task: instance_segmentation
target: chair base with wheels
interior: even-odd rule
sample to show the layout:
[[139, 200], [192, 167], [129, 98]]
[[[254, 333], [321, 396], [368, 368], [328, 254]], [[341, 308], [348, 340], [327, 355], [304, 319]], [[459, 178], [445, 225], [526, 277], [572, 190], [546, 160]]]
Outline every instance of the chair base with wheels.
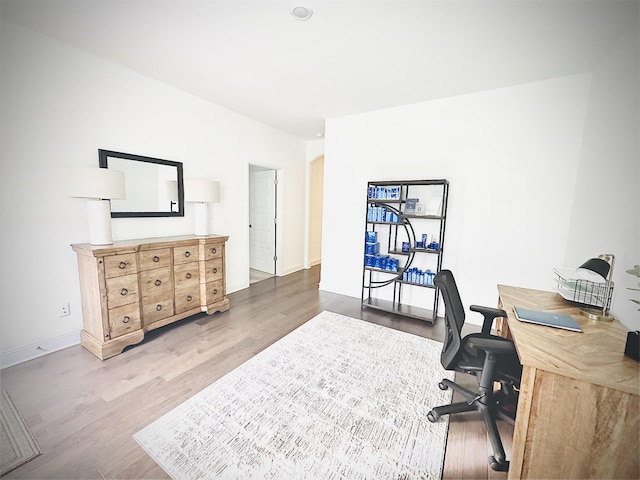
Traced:
[[475, 392], [447, 379], [443, 379], [438, 385], [441, 390], [446, 390], [450, 388], [462, 395], [466, 400], [451, 404], [435, 407], [426, 415], [430, 422], [436, 422], [444, 415], [475, 411], [479, 411], [483, 418], [494, 453], [488, 457], [488, 462], [492, 469], [498, 471], [507, 471], [509, 466], [499, 434], [495, 419], [499, 418], [508, 422], [513, 425], [515, 421], [515, 410], [504, 408], [503, 403], [510, 405], [517, 403], [517, 393], [511, 384], [504, 385], [502, 390], [490, 394], [482, 393], [482, 388]]

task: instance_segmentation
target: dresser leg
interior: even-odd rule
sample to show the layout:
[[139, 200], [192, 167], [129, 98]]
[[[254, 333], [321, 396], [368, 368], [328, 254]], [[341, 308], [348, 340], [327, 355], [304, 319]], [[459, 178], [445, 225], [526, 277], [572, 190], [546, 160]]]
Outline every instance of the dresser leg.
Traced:
[[144, 338], [144, 330], [138, 330], [111, 340], [104, 342], [98, 340], [86, 331], [82, 329], [81, 334], [81, 345], [91, 352], [97, 357], [102, 360], [118, 355], [128, 346], [140, 343]]

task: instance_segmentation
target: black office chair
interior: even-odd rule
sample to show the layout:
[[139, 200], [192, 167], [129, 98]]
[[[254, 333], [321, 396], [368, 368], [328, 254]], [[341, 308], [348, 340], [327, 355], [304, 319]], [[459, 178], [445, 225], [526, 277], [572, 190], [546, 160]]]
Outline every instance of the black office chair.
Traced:
[[[478, 391], [472, 391], [447, 379], [443, 379], [439, 384], [440, 389], [445, 390], [451, 388], [463, 395], [466, 401], [435, 407], [427, 415], [428, 421], [435, 422], [443, 415], [472, 411], [479, 411], [483, 417], [494, 454], [489, 457], [490, 467], [498, 471], [507, 471], [509, 466], [496, 423], [498, 417], [513, 424], [515, 420], [515, 407], [522, 369], [514, 344], [508, 339], [490, 334], [494, 318], [506, 317], [506, 313], [501, 309], [471, 305], [469, 310], [483, 314], [484, 320], [481, 333], [470, 334], [462, 338], [461, 332], [465, 319], [465, 313], [453, 274], [448, 270], [442, 270], [435, 276], [434, 283], [441, 291], [445, 307], [446, 335], [441, 356], [441, 363], [445, 369], [469, 374], [476, 377], [478, 384]], [[501, 387], [499, 391], [494, 392], [494, 382], [500, 382]], [[511, 409], [504, 408], [507, 403], [514, 405]], [[507, 398], [514, 402], [506, 402]]]

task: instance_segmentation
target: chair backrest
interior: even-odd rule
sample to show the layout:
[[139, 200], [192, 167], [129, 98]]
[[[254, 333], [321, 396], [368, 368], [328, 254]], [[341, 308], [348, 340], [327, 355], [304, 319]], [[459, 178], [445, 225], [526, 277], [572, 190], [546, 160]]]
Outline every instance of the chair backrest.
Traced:
[[439, 288], [442, 295], [445, 307], [446, 334], [441, 357], [441, 363], [445, 369], [453, 369], [457, 357], [461, 346], [461, 333], [465, 318], [465, 312], [453, 274], [450, 270], [442, 270], [434, 277], [434, 284]]

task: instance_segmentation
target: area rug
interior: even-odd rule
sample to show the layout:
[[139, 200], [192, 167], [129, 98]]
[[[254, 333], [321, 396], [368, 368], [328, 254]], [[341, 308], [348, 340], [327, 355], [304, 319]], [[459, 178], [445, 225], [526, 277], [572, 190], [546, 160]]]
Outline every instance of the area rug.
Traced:
[[1, 453], [0, 468], [0, 477], [11, 471], [25, 464], [42, 453], [40, 449], [28, 428], [22, 416], [14, 404], [6, 391], [2, 390], [0, 394], [0, 449]]
[[334, 313], [324, 311], [260, 353], [134, 435], [135, 439], [173, 479], [407, 479], [441, 479], [448, 426], [447, 419], [431, 424], [426, 415], [432, 407], [450, 402], [452, 391], [440, 391], [437, 385], [442, 378], [453, 378], [453, 373], [444, 370], [439, 361], [442, 343]]

